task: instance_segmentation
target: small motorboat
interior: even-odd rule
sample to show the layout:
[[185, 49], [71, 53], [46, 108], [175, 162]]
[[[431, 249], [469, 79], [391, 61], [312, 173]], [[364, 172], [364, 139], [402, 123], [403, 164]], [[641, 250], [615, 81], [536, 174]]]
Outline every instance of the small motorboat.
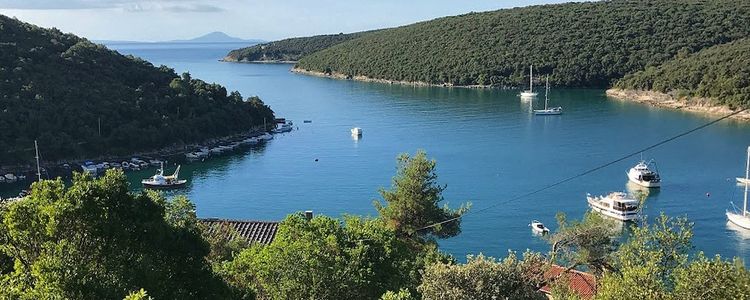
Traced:
[[[660, 176], [657, 170], [653, 161], [647, 163], [646, 161], [642, 160], [640, 162], [630, 169], [627, 173], [627, 175], [630, 181], [644, 187], [651, 188], [656, 188], [660, 187]], [[650, 168], [649, 165], [654, 165], [653, 169]]]
[[156, 159], [150, 159], [149, 162], [150, 165], [154, 167], [156, 167], [160, 166], [163, 162], [163, 161]]
[[264, 133], [264, 134], [257, 137], [260, 141], [265, 141], [272, 140], [274, 136], [268, 133]]
[[187, 182], [187, 180], [178, 179], [180, 168], [179, 164], [173, 175], [165, 176], [164, 173], [163, 162], [160, 168], [155, 175], [149, 178], [142, 180], [143, 188], [160, 189], [165, 189], [178, 188], [184, 186]]
[[591, 209], [604, 215], [621, 221], [632, 221], [637, 219], [639, 210], [640, 202], [633, 197], [623, 192], [613, 192], [605, 196], [593, 196], [587, 193], [587, 200]]
[[351, 135], [354, 136], [362, 136], [363, 132], [363, 130], [362, 129], [358, 127], [355, 127], [351, 129]]
[[201, 157], [197, 154], [193, 152], [190, 152], [185, 154], [186, 159], [192, 161], [199, 160], [200, 158]]
[[303, 123], [312, 123], [312, 120], [303, 120]]
[[537, 220], [533, 220], [529, 225], [534, 233], [541, 234], [546, 234], [550, 232], [550, 231], [544, 224]]
[[87, 162], [83, 165], [81, 165], [81, 168], [84, 173], [89, 173], [87, 174], [95, 175], [98, 173], [98, 169], [96, 165], [91, 162]]
[[285, 123], [287, 124], [283, 124], [278, 128], [273, 130], [274, 133], [280, 133], [289, 132], [293, 130], [293, 126], [292, 123]]

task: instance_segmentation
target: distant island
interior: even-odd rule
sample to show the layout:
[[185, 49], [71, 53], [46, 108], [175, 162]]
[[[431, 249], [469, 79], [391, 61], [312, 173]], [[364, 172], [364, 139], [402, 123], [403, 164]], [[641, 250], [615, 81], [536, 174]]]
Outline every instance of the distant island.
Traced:
[[[634, 1], [608, 1], [558, 4], [525, 7], [447, 17], [395, 28], [345, 35], [335, 42], [320, 43], [321, 36], [291, 39], [263, 44], [230, 52], [224, 61], [247, 61], [277, 59], [298, 61], [293, 71], [306, 74], [344, 79], [410, 84], [458, 87], [491, 87], [514, 88], [528, 84], [528, 66], [534, 64], [537, 74], [550, 76], [550, 81], [554, 86], [635, 89], [659, 92], [670, 91], [709, 99], [710, 104], [733, 108], [750, 106], [749, 81], [730, 79], [746, 73], [750, 52], [735, 52], [737, 56], [719, 65], [732, 64], [739, 73], [731, 75], [716, 71], [700, 84], [694, 80], [703, 76], [703, 70], [688, 69], [686, 73], [674, 71], [676, 66], [688, 63], [693, 67], [709, 61], [710, 55], [700, 55], [703, 51], [750, 37], [750, 4], [740, 1], [723, 0], [715, 1], [688, 0], [676, 2], [672, 0]], [[686, 74], [692, 75], [688, 86], [677, 80]], [[640, 78], [653, 77], [654, 84], [638, 84]], [[314, 44], [302, 51], [302, 45]]]
[[249, 45], [257, 44], [266, 42], [265, 40], [257, 39], [243, 39], [235, 37], [230, 36], [227, 34], [222, 32], [216, 31], [195, 38], [183, 40], [174, 40], [154, 42], [132, 41], [106, 40], [94, 40], [93, 42], [104, 44], [121, 44], [144, 43], [245, 43]]
[[136, 57], [123, 55], [77, 36], [39, 27], [0, 15], [0, 89], [0, 161], [0, 165], [32, 163], [34, 156], [34, 141], [38, 140], [44, 161], [123, 155], [194, 143], [244, 132], [263, 126], [265, 120], [274, 120], [274, 112], [257, 97], [245, 98], [238, 92], [227, 91], [225, 87], [193, 78], [188, 72], [180, 75], [166, 66], [155, 67], [151, 63]]

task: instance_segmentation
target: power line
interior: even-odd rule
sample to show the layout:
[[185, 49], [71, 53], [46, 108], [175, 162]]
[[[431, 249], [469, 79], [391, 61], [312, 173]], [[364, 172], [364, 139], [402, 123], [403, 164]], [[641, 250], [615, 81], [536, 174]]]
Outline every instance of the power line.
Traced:
[[731, 113], [692, 129], [673, 136], [651, 145], [633, 152], [611, 161], [587, 170], [580, 173], [560, 180], [537, 189], [517, 196], [509, 199], [505, 201], [501, 201], [476, 211], [469, 211], [462, 215], [420, 228], [417, 231], [423, 230], [458, 220], [470, 213], [480, 213], [496, 207], [500, 205], [516, 201], [566, 183], [573, 180], [587, 175], [625, 160], [631, 157], [655, 148], [710, 126], [721, 121], [748, 110], [748, 107]]

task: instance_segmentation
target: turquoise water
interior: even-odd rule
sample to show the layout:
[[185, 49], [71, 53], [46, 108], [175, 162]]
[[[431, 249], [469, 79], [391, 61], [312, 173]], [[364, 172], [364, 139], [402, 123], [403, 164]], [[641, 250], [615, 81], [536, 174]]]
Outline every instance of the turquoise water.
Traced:
[[[289, 213], [312, 209], [315, 213], [336, 216], [343, 214], [375, 215], [372, 201], [378, 198], [378, 188], [389, 186], [395, 171], [395, 157], [400, 153], [424, 149], [437, 160], [440, 182], [448, 185], [444, 197], [452, 207], [469, 200], [475, 211], [500, 203], [498, 207], [464, 217], [462, 235], [440, 242], [441, 248], [458, 256], [480, 252], [495, 256], [504, 256], [508, 249], [547, 251], [546, 243], [531, 234], [528, 223], [537, 218], [554, 229], [556, 212], [563, 211], [573, 218], [580, 218], [586, 210], [585, 193], [599, 194], [626, 189], [626, 170], [638, 161], [637, 157], [522, 200], [506, 203], [508, 199], [587, 169], [708, 121], [707, 117], [607, 99], [603, 90], [552, 90], [552, 104], [566, 108], [563, 116], [537, 117], [530, 115], [530, 103], [520, 101], [516, 91], [428, 88], [334, 80], [289, 73], [290, 65], [221, 63], [217, 61], [231, 48], [239, 46], [132, 44], [111, 46], [121, 52], [140, 56], [157, 64], [167, 64], [179, 72], [190, 71], [194, 77], [222, 84], [247, 96], [259, 95], [279, 116], [294, 120], [299, 129], [276, 137], [264, 147], [204, 162], [184, 165], [182, 172], [191, 182], [184, 191], [196, 204], [199, 217], [279, 220]], [[726, 121], [644, 154], [648, 158], [656, 159], [664, 180], [662, 190], [649, 196], [645, 212], [651, 219], [662, 211], [671, 216], [688, 216], [695, 224], [695, 247], [709, 254], [750, 258], [750, 232], [736, 231], [728, 227], [724, 214], [733, 196], [741, 204], [739, 188], [733, 183], [734, 177], [744, 174], [745, 149], [750, 142], [750, 126], [732, 121]], [[364, 129], [363, 139], [353, 140], [348, 130], [355, 125]], [[132, 176], [134, 181], [153, 172], [145, 171]], [[537, 100], [533, 105], [544, 105]]]

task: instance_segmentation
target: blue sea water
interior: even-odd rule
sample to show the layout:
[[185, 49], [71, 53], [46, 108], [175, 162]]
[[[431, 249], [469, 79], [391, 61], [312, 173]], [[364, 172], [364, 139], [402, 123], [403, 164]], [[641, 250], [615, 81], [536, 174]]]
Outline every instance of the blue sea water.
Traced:
[[[243, 219], [280, 220], [290, 213], [307, 210], [332, 216], [347, 214], [374, 215], [373, 201], [379, 198], [378, 188], [388, 188], [396, 167], [395, 159], [398, 154], [423, 149], [438, 162], [439, 181], [448, 186], [444, 194], [446, 203], [455, 207], [471, 201], [473, 211], [462, 220], [463, 232], [457, 237], [440, 241], [441, 248], [459, 257], [480, 252], [494, 256], [505, 256], [508, 249], [548, 251], [547, 243], [531, 234], [528, 224], [533, 219], [539, 219], [554, 230], [556, 212], [564, 212], [571, 218], [580, 218], [587, 209], [585, 193], [600, 194], [627, 189], [625, 172], [640, 158], [635, 157], [529, 197], [510, 202], [513, 197], [576, 174], [709, 121], [710, 117], [608, 99], [603, 90], [553, 89], [550, 95], [552, 104], [565, 107], [563, 116], [535, 117], [530, 112], [532, 106], [543, 106], [543, 98], [532, 103], [520, 101], [517, 91], [419, 87], [334, 80], [289, 73], [291, 65], [222, 63], [217, 60], [241, 44], [120, 44], [109, 46], [122, 53], [140, 56], [158, 65], [165, 64], [180, 72], [189, 71], [194, 77], [221, 84], [246, 96], [259, 95], [278, 115], [295, 121], [298, 130], [280, 135], [263, 147], [238, 154], [183, 166], [182, 175], [191, 181], [185, 192], [196, 204], [198, 216]], [[731, 200], [741, 204], [741, 189], [734, 184], [734, 177], [744, 174], [745, 152], [750, 140], [750, 125], [734, 121], [723, 121], [715, 125], [645, 153], [643, 158], [656, 159], [663, 178], [663, 188], [649, 195], [644, 213], [651, 219], [663, 212], [670, 216], [686, 216], [695, 223], [694, 247], [711, 255], [750, 257], [750, 232], [735, 229], [728, 225], [724, 214]], [[358, 140], [351, 138], [349, 129], [355, 125], [364, 129], [364, 136]], [[133, 174], [134, 187], [138, 179], [148, 174]]]

